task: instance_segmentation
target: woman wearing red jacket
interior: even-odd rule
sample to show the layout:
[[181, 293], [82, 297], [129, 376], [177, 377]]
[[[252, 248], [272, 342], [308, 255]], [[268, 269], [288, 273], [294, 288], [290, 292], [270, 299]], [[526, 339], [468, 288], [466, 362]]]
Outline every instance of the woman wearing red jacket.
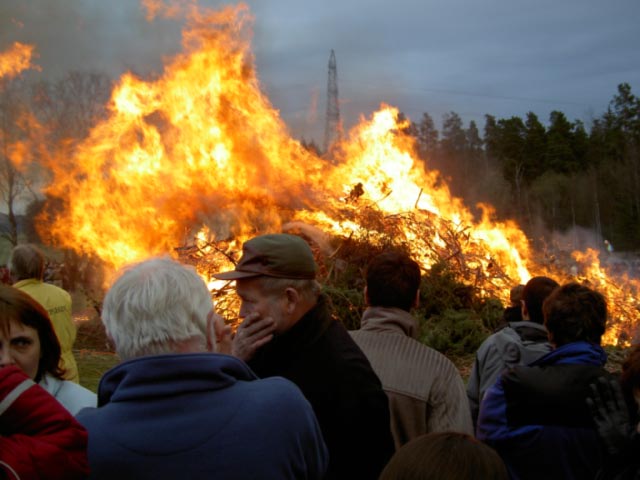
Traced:
[[17, 366], [0, 367], [0, 478], [16, 479], [66, 479], [71, 480], [87, 478], [89, 471], [87, 456], [87, 434], [85, 430], [58, 401], [35, 383]]
[[74, 416], [84, 407], [95, 407], [97, 402], [96, 394], [80, 385], [63, 379], [65, 373], [60, 367], [61, 347], [47, 312], [40, 304], [26, 293], [12, 286], [0, 285], [0, 366], [17, 365], [33, 380], [54, 397]]

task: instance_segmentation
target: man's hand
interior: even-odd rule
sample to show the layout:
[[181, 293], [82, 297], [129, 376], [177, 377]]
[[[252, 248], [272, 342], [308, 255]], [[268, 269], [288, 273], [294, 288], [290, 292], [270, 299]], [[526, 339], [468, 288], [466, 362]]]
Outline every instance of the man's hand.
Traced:
[[630, 423], [629, 415], [620, 384], [615, 380], [608, 380], [604, 377], [600, 377], [595, 384], [590, 385], [592, 394], [586, 400], [591, 412], [599, 434], [604, 442], [609, 454], [614, 455], [623, 451], [630, 441], [633, 429]]
[[253, 313], [246, 316], [238, 328], [233, 339], [232, 344], [231, 354], [245, 361], [249, 361], [260, 347], [269, 342], [273, 337], [273, 333], [275, 329], [275, 323], [271, 317], [261, 318], [258, 313]]

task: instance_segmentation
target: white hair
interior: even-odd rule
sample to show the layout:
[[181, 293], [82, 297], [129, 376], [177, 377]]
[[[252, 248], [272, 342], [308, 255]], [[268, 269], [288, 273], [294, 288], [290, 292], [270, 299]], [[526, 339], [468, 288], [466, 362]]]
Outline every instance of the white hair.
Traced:
[[102, 320], [108, 335], [114, 343], [116, 351], [123, 361], [141, 356], [168, 353], [174, 353], [176, 344], [194, 338], [201, 342], [205, 350], [207, 343], [207, 316], [213, 310], [211, 297], [204, 280], [198, 275], [193, 267], [183, 265], [167, 257], [151, 259], [126, 267], [106, 294], [102, 310]]

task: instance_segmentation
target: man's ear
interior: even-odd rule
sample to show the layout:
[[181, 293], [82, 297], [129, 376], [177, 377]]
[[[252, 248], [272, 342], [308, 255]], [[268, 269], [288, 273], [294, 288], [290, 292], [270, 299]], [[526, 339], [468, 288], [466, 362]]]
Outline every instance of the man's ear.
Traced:
[[366, 285], [364, 288], [364, 295], [365, 303], [368, 307], [370, 304], [369, 296], [368, 293], [368, 289]]
[[229, 354], [231, 353], [231, 344], [232, 340], [231, 335], [231, 327], [226, 324], [223, 318], [212, 310], [207, 317], [207, 350], [210, 352]]
[[207, 316], [206, 331], [207, 351], [212, 352], [216, 352], [216, 343], [215, 320], [215, 314], [212, 309]]
[[285, 301], [285, 311], [289, 314], [293, 313], [296, 309], [297, 306], [301, 299], [300, 293], [296, 289], [292, 287], [286, 288], [284, 293]]
[[521, 300], [521, 314], [523, 319], [525, 320], [529, 320], [529, 315], [528, 310], [524, 301], [525, 300]]
[[420, 301], [420, 292], [421, 291], [417, 290], [413, 305], [412, 304], [412, 308], [418, 308]]

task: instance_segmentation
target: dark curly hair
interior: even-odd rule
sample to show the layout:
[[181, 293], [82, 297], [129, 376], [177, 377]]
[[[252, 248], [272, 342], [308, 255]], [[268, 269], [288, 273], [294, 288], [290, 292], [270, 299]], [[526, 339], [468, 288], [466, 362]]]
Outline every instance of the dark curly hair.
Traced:
[[605, 297], [600, 293], [582, 284], [571, 282], [560, 287], [553, 291], [543, 304], [544, 324], [548, 331], [551, 341], [556, 347], [577, 341], [585, 341], [597, 344], [601, 344], [601, 338], [605, 331], [607, 316], [607, 305]]

